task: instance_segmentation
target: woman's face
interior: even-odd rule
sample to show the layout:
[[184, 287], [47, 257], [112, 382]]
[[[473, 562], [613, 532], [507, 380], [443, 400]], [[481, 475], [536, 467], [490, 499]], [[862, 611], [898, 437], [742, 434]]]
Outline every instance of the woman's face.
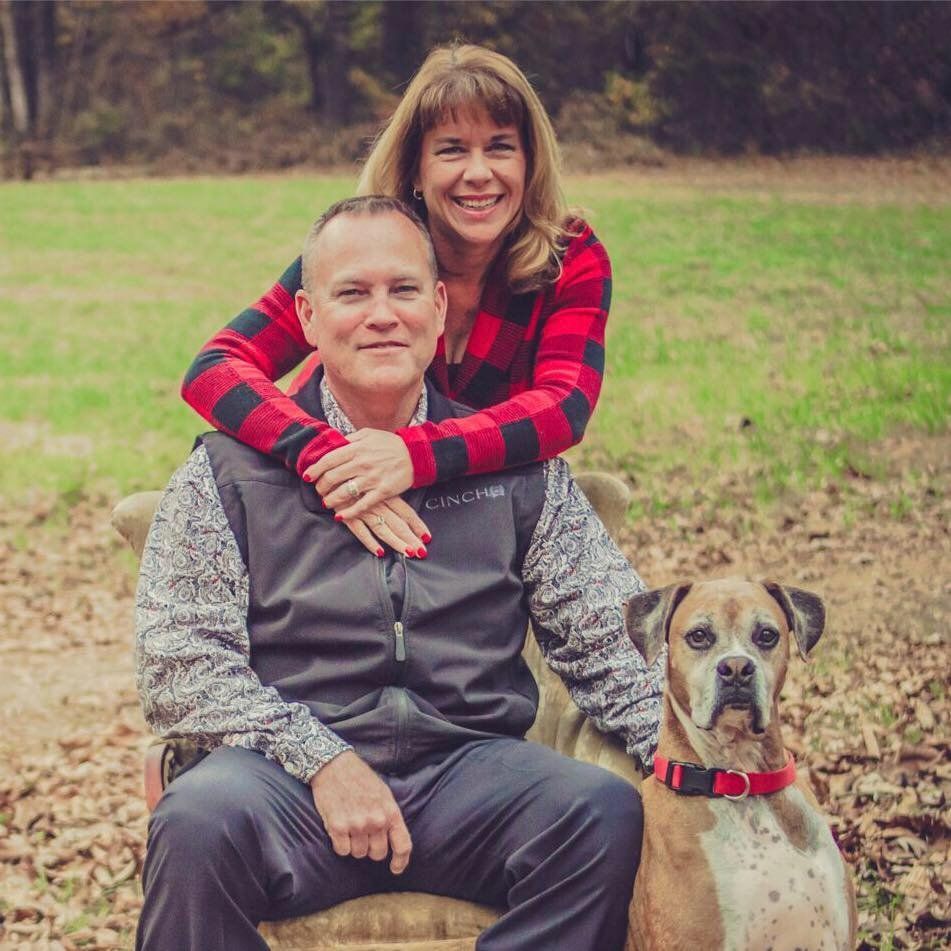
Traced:
[[516, 126], [498, 126], [484, 110], [476, 108], [440, 123], [424, 134], [415, 188], [422, 192], [428, 215], [428, 226], [438, 249], [445, 241], [460, 251], [467, 249], [496, 250], [506, 233], [521, 214], [524, 195], [527, 158], [521, 135]]

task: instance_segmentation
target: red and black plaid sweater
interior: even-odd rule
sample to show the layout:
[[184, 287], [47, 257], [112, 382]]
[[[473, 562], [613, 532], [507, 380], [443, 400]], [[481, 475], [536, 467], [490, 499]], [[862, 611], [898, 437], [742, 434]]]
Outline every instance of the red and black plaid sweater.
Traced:
[[[442, 338], [427, 376], [443, 394], [481, 411], [465, 418], [398, 430], [409, 449], [416, 488], [464, 475], [498, 470], [554, 456], [580, 441], [599, 395], [604, 367], [604, 335], [611, 294], [611, 270], [606, 252], [589, 227], [585, 226], [566, 248], [560, 280], [541, 291], [514, 295], [499, 281], [488, 280], [463, 359], [450, 380]], [[300, 285], [300, 258], [254, 306], [242, 312], [204, 346], [186, 374], [181, 391], [186, 402], [215, 427], [276, 458], [300, 474], [329, 450], [347, 444], [344, 436], [306, 414], [273, 383], [312, 353], [295, 314], [294, 295]]]

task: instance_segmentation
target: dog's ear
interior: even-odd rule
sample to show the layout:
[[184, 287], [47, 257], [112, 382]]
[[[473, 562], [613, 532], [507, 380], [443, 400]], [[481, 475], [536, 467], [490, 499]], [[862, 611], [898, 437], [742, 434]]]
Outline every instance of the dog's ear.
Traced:
[[691, 587], [688, 582], [636, 594], [627, 604], [625, 610], [627, 631], [628, 635], [649, 666], [653, 663], [663, 646], [666, 640], [672, 615]]
[[767, 580], [762, 582], [764, 587], [783, 610], [790, 630], [794, 635], [800, 655], [805, 661], [823, 632], [825, 624], [825, 608], [822, 599], [817, 595], [802, 589], [786, 586]]

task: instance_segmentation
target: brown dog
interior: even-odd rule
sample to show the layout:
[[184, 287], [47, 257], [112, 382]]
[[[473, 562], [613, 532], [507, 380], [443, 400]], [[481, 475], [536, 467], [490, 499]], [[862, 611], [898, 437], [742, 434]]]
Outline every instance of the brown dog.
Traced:
[[795, 778], [795, 767], [783, 744], [777, 707], [793, 640], [804, 660], [819, 638], [826, 618], [822, 601], [814, 594], [774, 583], [729, 579], [678, 585], [637, 595], [627, 606], [628, 633], [649, 664], [667, 643], [667, 680], [655, 772], [642, 786], [645, 826], [642, 855], [631, 908], [628, 949], [750, 949], [754, 951], [789, 949], [853, 949], [857, 914], [851, 878], [813, 794], [804, 780]]

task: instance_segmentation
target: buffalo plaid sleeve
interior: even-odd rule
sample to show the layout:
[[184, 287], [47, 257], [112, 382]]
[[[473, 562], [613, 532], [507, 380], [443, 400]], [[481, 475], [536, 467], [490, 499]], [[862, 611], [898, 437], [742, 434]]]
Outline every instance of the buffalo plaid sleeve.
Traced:
[[271, 289], [252, 306], [244, 310], [206, 343], [187, 371], [181, 390], [183, 399], [214, 427], [277, 459], [290, 469], [302, 473], [328, 451], [346, 444], [346, 439], [337, 431], [308, 415], [273, 383], [300, 363], [312, 350], [304, 337], [295, 311], [294, 296], [301, 285], [301, 261], [299, 257]]
[[[527, 327], [534, 331], [534, 363], [525, 370], [527, 388], [513, 396], [469, 416], [397, 431], [408, 445], [417, 487], [466, 475], [495, 471], [553, 457], [581, 441], [600, 392], [604, 369], [605, 327], [611, 300], [611, 269], [607, 252], [587, 227], [566, 249], [561, 277], [540, 304], [537, 300]], [[512, 333], [512, 325], [503, 323], [497, 338], [498, 351], [505, 351], [504, 335]], [[518, 367], [508, 368], [513, 385], [518, 383]]]

